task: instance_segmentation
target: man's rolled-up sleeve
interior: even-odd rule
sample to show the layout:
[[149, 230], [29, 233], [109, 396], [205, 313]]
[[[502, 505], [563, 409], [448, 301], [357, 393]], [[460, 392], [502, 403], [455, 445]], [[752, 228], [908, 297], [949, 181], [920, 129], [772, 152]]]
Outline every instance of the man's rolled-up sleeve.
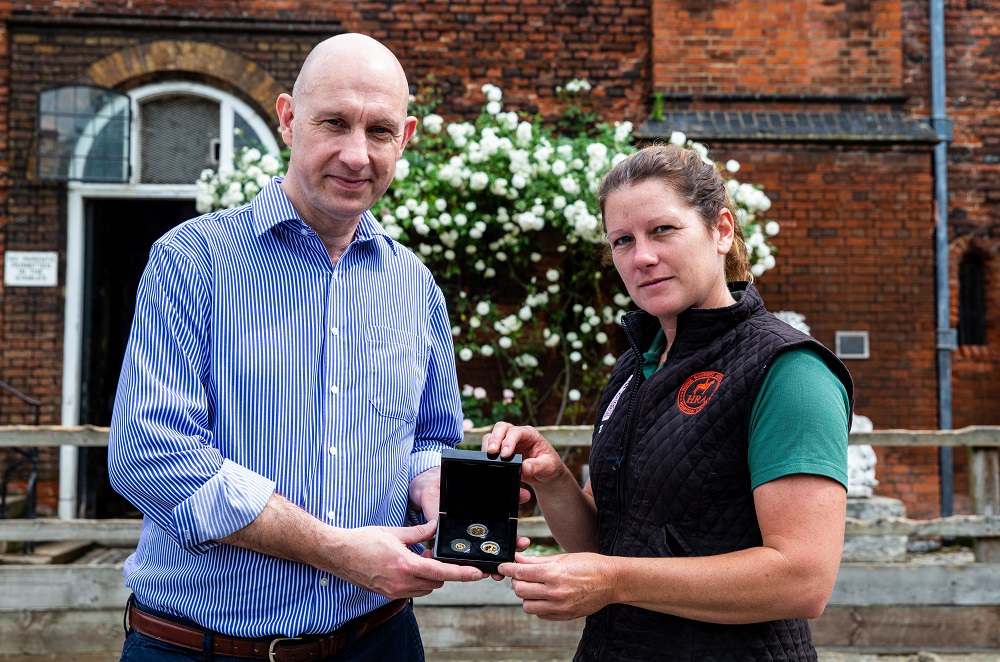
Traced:
[[135, 315], [116, 396], [109, 441], [108, 466], [112, 486], [173, 539], [181, 548], [200, 554], [217, 544], [216, 540], [237, 531], [254, 520], [274, 492], [275, 482], [222, 457], [214, 443], [211, 424], [216, 410], [210, 367], [211, 297], [206, 265], [199, 264], [196, 252], [184, 252], [158, 243], [153, 247], [138, 290]]

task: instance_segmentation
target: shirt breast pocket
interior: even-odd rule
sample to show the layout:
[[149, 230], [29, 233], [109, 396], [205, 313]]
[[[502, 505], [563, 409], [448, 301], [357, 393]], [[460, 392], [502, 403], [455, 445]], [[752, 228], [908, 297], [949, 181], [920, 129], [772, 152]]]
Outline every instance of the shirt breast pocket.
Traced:
[[415, 421], [424, 380], [423, 347], [419, 337], [411, 333], [393, 328], [375, 326], [368, 331], [368, 400], [380, 416], [411, 422]]

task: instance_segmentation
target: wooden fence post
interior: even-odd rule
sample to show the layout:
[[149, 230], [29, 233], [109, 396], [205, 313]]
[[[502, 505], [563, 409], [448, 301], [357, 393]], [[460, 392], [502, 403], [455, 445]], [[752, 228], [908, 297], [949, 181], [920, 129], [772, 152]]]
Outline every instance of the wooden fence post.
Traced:
[[[1000, 514], [1000, 448], [970, 447], [969, 474], [971, 505], [974, 514], [995, 516]], [[974, 539], [974, 549], [976, 561], [994, 563], [1000, 562], [1000, 539], [994, 538]]]

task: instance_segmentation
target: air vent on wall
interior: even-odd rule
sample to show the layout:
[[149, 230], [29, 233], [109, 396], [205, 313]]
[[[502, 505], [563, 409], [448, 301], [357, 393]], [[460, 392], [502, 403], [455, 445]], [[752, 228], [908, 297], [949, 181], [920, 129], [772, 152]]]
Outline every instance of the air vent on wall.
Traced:
[[868, 331], [835, 331], [835, 354], [842, 359], [869, 359], [869, 338]]

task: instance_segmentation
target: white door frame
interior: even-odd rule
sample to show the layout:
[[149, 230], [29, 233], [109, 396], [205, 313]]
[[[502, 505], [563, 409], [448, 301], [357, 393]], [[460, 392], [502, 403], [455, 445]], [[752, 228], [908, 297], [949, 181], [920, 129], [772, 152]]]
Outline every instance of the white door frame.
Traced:
[[[227, 93], [203, 84], [179, 81], [151, 84], [128, 92], [132, 106], [130, 162], [132, 166], [129, 183], [119, 184], [69, 182], [67, 189], [67, 222], [64, 326], [63, 378], [61, 420], [63, 426], [79, 426], [82, 384], [82, 359], [85, 246], [85, 204], [87, 200], [100, 198], [196, 199], [197, 184], [140, 184], [139, 105], [144, 101], [160, 96], [181, 94], [205, 97], [220, 102], [220, 167], [232, 167], [234, 111], [246, 119], [263, 143], [263, 148], [274, 154], [279, 154], [279, 147], [268, 124], [247, 104]], [[75, 519], [77, 508], [78, 447], [63, 445], [60, 449], [58, 516], [63, 519]]]

